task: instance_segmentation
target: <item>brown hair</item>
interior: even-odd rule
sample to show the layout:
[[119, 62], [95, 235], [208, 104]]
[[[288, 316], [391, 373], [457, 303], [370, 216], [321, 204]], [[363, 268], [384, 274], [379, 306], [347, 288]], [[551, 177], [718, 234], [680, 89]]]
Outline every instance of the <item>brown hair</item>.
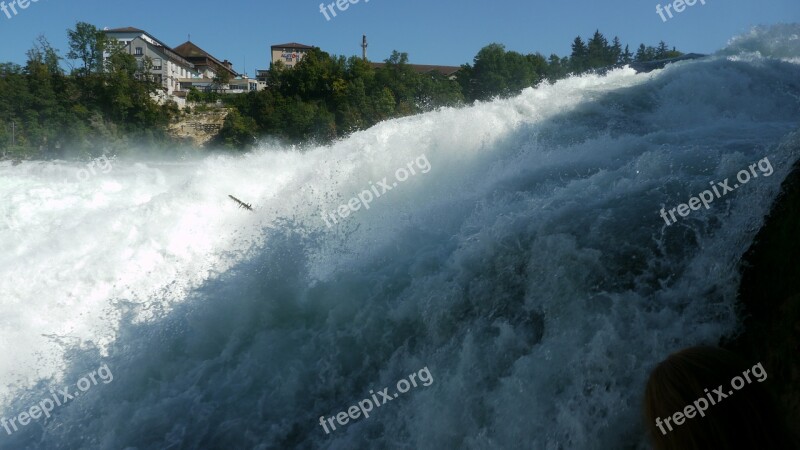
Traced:
[[[659, 450], [744, 449], [791, 449], [785, 427], [769, 395], [753, 374], [751, 381], [739, 390], [732, 390], [731, 380], [752, 368], [732, 352], [714, 347], [693, 347], [672, 354], [652, 371], [646, 387], [644, 405], [646, 425], [655, 448]], [[705, 398], [708, 405], [703, 417], [696, 413], [679, 425], [671, 423], [672, 431], [664, 424], [664, 420], [678, 412], [682, 412], [700, 398]], [[721, 385], [726, 398], [718, 399], [713, 391]], [[656, 425], [657, 417], [661, 420], [663, 431]]]

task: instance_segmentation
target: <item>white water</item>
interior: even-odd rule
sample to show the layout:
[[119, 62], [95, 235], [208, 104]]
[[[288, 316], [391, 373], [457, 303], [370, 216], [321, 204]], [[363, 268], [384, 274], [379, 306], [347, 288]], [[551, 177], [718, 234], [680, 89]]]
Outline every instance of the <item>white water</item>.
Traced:
[[[528, 90], [515, 98], [387, 122], [328, 147], [299, 152], [269, 147], [243, 157], [218, 157], [171, 163], [112, 161], [113, 170], [78, 181], [75, 163], [0, 163], [0, 370], [7, 418], [45, 398], [48, 386], [68, 385], [106, 361], [115, 379], [9, 437], [0, 428], [0, 448], [477, 448], [631, 448], [642, 441], [639, 417], [642, 387], [649, 368], [672, 350], [697, 343], [712, 343], [735, 328], [734, 302], [739, 279], [737, 267], [800, 149], [794, 131], [800, 122], [800, 75], [797, 25], [755, 32], [712, 59], [679, 63], [648, 75], [620, 69], [604, 77], [588, 76]], [[414, 389], [369, 417], [326, 436], [317, 423], [426, 365], [436, 380], [431, 387]], [[668, 228], [657, 211], [674, 206], [767, 156], [776, 170]], [[408, 180], [329, 230], [319, 212], [331, 210], [424, 153], [433, 168]], [[254, 205], [255, 213], [236, 208], [228, 193]]]

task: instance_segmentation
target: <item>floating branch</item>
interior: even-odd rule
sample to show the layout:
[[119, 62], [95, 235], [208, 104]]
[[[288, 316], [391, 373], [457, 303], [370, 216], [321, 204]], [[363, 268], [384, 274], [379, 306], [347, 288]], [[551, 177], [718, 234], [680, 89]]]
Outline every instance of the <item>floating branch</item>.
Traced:
[[244, 208], [250, 211], [253, 211], [252, 205], [250, 204], [245, 203], [237, 198], [231, 195], [228, 196], [234, 201], [242, 208]]

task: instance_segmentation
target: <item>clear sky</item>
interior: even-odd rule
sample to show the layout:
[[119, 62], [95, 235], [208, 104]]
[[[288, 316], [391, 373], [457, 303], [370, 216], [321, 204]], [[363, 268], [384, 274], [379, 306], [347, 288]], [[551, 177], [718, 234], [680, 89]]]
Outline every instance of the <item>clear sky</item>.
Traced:
[[567, 55], [575, 35], [586, 37], [598, 28], [610, 39], [616, 34], [633, 49], [641, 42], [654, 46], [661, 39], [685, 52], [710, 53], [724, 46], [729, 38], [747, 31], [751, 26], [800, 21], [800, 0], [705, 0], [705, 6], [699, 2], [664, 22], [656, 12], [656, 4], [666, 5], [666, 0], [486, 0], [366, 0], [361, 0], [329, 21], [320, 13], [320, 0], [219, 0], [140, 0], [129, 2], [102, 0], [40, 0], [19, 11], [10, 19], [0, 11], [0, 61], [25, 62], [25, 53], [39, 34], [43, 34], [66, 55], [66, 30], [80, 21], [111, 28], [130, 26], [143, 29], [173, 47], [185, 42], [189, 33], [193, 42], [218, 58], [232, 60], [237, 71], [247, 70], [251, 76], [257, 68], [269, 68], [269, 45], [292, 42], [318, 46], [331, 54], [360, 55], [361, 34], [367, 34], [370, 43], [369, 58], [376, 61], [386, 59], [393, 49], [408, 52], [412, 63], [456, 65], [470, 62], [481, 47], [493, 42], [505, 44], [508, 49], [520, 52]]

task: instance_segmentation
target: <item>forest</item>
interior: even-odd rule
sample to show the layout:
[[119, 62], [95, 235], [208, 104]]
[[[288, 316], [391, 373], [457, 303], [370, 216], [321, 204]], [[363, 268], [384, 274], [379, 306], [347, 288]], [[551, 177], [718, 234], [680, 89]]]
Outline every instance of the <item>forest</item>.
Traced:
[[[296, 67], [288, 69], [279, 62], [272, 65], [266, 90], [244, 94], [222, 94], [193, 90], [187, 97], [196, 108], [211, 102], [224, 104], [230, 111], [220, 132], [210, 147], [244, 151], [266, 137], [292, 143], [327, 143], [385, 120], [416, 114], [442, 107], [467, 105], [477, 101], [516, 95], [524, 88], [607, 67], [674, 57], [683, 54], [662, 41], [656, 46], [640, 45], [634, 53], [616, 37], [610, 41], [597, 30], [589, 39], [574, 38], [569, 56], [518, 53], [494, 42], [480, 50], [471, 64], [464, 64], [453, 80], [435, 72], [419, 73], [409, 64], [409, 55], [395, 50], [380, 68], [360, 58], [331, 55], [314, 47]], [[166, 131], [169, 124], [184, 114], [175, 103], [164, 98], [160, 84], [156, 83], [147, 60], [137, 59], [120, 44], [93, 25], [81, 22], [68, 31], [68, 48], [65, 56], [41, 35], [28, 51], [26, 64], [0, 63], [0, 158], [24, 159], [77, 158], [143, 151], [172, 152], [178, 144]]]

